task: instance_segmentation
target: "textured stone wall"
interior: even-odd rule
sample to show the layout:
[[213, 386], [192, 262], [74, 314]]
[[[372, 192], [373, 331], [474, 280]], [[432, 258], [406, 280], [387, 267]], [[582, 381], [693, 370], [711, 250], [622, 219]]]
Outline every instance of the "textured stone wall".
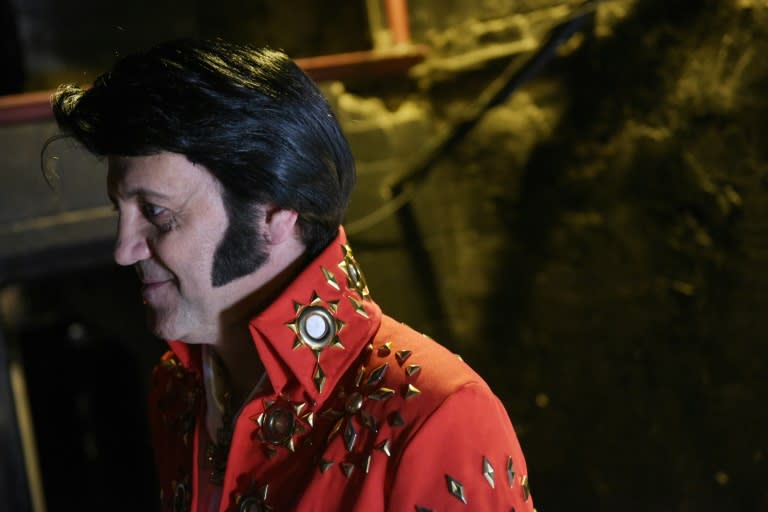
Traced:
[[[440, 161], [416, 191], [409, 214], [389, 217], [372, 229], [353, 233], [360, 259], [368, 267], [374, 296], [393, 314], [439, 337], [475, 365], [504, 398], [528, 455], [539, 510], [764, 510], [768, 505], [765, 489], [768, 419], [761, 402], [768, 389], [763, 311], [768, 305], [768, 241], [765, 136], [767, 67], [760, 58], [768, 45], [768, 5], [761, 1], [683, 1], [604, 2], [583, 37], [576, 37], [538, 77], [489, 114], [462, 144]], [[482, 3], [413, 2], [414, 36], [435, 47], [435, 54], [413, 72], [410, 85], [391, 83], [392, 91], [351, 85], [338, 97], [362, 118], [355, 122], [341, 114], [360, 160], [361, 186], [353, 200], [349, 224], [387, 201], [380, 190], [431, 138], [458, 120], [509, 61], [525, 59], [542, 42], [545, 31], [574, 8], [570, 2]], [[369, 105], [368, 118], [360, 113], [363, 101]]]

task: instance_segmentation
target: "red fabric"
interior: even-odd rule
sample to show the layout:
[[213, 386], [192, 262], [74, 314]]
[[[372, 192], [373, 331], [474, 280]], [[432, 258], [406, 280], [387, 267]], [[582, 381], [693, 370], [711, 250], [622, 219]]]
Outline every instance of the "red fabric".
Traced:
[[[533, 510], [532, 498], [527, 494], [527, 465], [506, 411], [481, 378], [453, 354], [429, 338], [384, 315], [358, 282], [348, 280], [344, 232], [265, 310], [251, 321], [251, 333], [272, 387], [246, 404], [236, 421], [223, 484], [220, 511], [237, 511], [249, 503], [261, 505], [247, 510], [302, 511], [446, 511], [459, 510], [521, 512]], [[150, 411], [160, 481], [163, 510], [203, 510], [211, 492], [201, 439], [206, 439], [199, 348], [171, 341], [172, 348], [154, 372], [150, 396]], [[300, 310], [309, 306], [322, 307], [343, 324], [337, 336], [344, 348], [329, 346], [316, 353], [303, 344], [295, 348], [297, 336], [291, 328]], [[277, 445], [264, 419], [277, 411], [293, 417], [292, 452], [286, 439]], [[326, 379], [321, 393], [313, 378], [318, 360]]]

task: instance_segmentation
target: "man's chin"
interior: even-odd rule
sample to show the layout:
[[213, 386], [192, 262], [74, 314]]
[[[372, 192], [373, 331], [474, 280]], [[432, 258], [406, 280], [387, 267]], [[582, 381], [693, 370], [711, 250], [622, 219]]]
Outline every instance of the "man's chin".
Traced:
[[153, 335], [166, 341], [179, 339], [181, 335], [175, 325], [167, 316], [160, 313], [153, 309], [154, 308], [147, 307], [146, 312], [146, 320], [148, 329]]

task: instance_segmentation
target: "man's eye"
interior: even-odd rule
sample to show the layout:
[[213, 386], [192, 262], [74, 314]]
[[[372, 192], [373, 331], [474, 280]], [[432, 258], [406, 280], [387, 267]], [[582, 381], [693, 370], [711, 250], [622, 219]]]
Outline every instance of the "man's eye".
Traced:
[[167, 211], [165, 208], [149, 203], [145, 203], [142, 208], [144, 215], [149, 219], [155, 218], [161, 215]]

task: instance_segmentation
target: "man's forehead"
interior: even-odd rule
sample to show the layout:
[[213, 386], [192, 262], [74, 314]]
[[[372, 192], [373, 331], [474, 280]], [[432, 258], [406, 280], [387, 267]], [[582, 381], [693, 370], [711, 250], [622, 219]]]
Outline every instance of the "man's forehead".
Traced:
[[169, 198], [200, 188], [216, 190], [218, 187], [215, 178], [203, 167], [192, 163], [183, 155], [172, 153], [159, 153], [145, 156], [122, 156], [112, 155], [108, 156], [107, 187], [110, 195], [131, 196], [139, 194], [149, 196], [165, 197]]

